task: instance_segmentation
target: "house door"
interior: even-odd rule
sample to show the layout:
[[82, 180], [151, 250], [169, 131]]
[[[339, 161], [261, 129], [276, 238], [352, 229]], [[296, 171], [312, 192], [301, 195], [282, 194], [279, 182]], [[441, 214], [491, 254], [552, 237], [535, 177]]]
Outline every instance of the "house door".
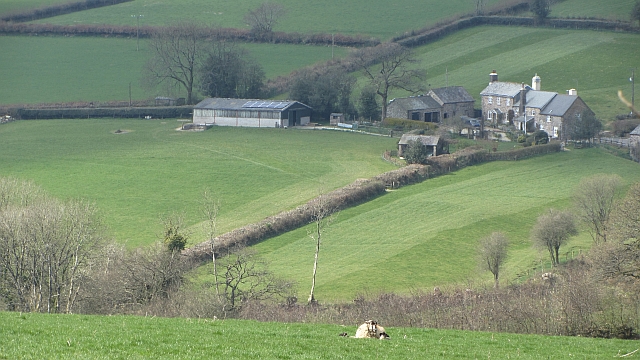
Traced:
[[289, 126], [295, 126], [299, 125], [297, 121], [297, 111], [293, 110], [294, 111], [289, 111]]
[[418, 112], [412, 112], [411, 115], [411, 120], [420, 120], [420, 113]]

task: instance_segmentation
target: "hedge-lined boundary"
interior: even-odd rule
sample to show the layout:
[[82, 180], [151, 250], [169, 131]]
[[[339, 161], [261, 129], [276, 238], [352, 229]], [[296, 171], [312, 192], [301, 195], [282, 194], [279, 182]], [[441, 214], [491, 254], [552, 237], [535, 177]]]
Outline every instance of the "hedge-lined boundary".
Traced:
[[147, 117], [158, 118], [191, 118], [193, 109], [193, 106], [164, 106], [160, 107], [122, 107], [100, 108], [60, 108], [38, 109], [17, 108], [9, 109], [8, 113], [13, 117], [23, 120], [54, 119], [110, 118], [143, 118]]
[[53, 17], [96, 8], [114, 5], [116, 4], [134, 1], [132, 0], [85, 0], [37, 8], [23, 12], [19, 12], [3, 16], [0, 20], [8, 22], [25, 22], [38, 20], [46, 18]]
[[[327, 209], [341, 210], [368, 201], [385, 193], [387, 187], [395, 188], [421, 182], [425, 180], [454, 170], [484, 162], [500, 160], [518, 160], [534, 156], [562, 151], [561, 145], [554, 143], [512, 150], [504, 152], [490, 152], [485, 149], [475, 148], [464, 149], [456, 153], [429, 158], [429, 165], [413, 164], [381, 174], [369, 179], [360, 179], [344, 187], [318, 197], [296, 208], [265, 219], [258, 223], [250, 224], [223, 234], [214, 239], [216, 249], [216, 253], [223, 253], [237, 244], [250, 245], [306, 225], [312, 221], [315, 208], [321, 203]], [[182, 254], [191, 260], [198, 262], [206, 261], [212, 258], [212, 241], [209, 240], [184, 250]]]

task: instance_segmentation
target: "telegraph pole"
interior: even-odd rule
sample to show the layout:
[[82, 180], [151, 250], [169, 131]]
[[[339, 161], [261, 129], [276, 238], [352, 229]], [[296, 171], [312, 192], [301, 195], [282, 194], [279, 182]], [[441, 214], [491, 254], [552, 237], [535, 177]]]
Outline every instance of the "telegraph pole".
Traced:
[[142, 17], [145, 15], [131, 15], [131, 17], [133, 17], [137, 19], [137, 30], [136, 34], [137, 42], [137, 47], [136, 51], [139, 51], [139, 23], [140, 17]]
[[632, 102], [632, 107], [634, 107], [635, 87], [635, 72], [636, 68], [631, 68], [632, 74], [629, 80], [631, 81], [632, 85], [632, 99], [631, 104]]

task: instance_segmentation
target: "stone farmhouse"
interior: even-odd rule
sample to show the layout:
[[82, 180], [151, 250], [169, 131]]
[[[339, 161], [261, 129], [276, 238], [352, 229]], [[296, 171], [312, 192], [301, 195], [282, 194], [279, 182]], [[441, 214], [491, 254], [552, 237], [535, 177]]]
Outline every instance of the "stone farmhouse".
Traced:
[[462, 87], [455, 86], [440, 88], [430, 90], [427, 94], [423, 95], [404, 98], [398, 98], [391, 100], [387, 108], [387, 117], [414, 120], [437, 123], [450, 117], [461, 116], [473, 117], [474, 113], [474, 98]]
[[541, 90], [541, 78], [536, 74], [532, 79], [531, 86], [523, 83], [504, 82], [498, 81], [498, 73], [494, 70], [489, 76], [490, 80], [489, 85], [480, 93], [483, 120], [487, 123], [496, 125], [501, 124], [513, 124], [519, 130], [528, 132], [543, 130], [552, 138], [557, 138], [561, 136], [564, 121], [572, 117], [580, 117], [584, 110], [593, 113], [587, 105], [577, 94], [576, 89], [570, 89], [567, 94], [560, 94]]
[[640, 153], [639, 155], [638, 151], [640, 148], [640, 125], [639, 125], [630, 133], [629, 140], [630, 156], [636, 161], [640, 161]]
[[284, 100], [229, 99], [225, 98], [208, 98], [195, 105], [193, 112], [193, 123], [197, 125], [211, 125], [226, 126], [249, 127], [289, 127], [306, 125], [310, 122], [311, 108], [304, 104], [296, 101]]

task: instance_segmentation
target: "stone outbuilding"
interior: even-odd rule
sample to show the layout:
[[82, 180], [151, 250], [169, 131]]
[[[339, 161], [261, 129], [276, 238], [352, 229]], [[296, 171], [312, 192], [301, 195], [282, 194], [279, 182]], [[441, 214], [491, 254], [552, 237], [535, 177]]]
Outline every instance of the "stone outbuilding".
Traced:
[[444, 143], [442, 139], [438, 136], [420, 135], [407, 134], [403, 134], [398, 144], [398, 156], [402, 156], [408, 145], [412, 141], [420, 141], [422, 145], [426, 147], [430, 155], [428, 156], [435, 156], [440, 155], [445, 152], [444, 149]]
[[458, 116], [464, 116], [473, 117], [474, 113], [474, 99], [463, 87], [457, 86], [431, 89], [427, 94], [403, 98], [396, 98], [391, 100], [387, 108], [387, 117], [438, 123], [447, 118]]

